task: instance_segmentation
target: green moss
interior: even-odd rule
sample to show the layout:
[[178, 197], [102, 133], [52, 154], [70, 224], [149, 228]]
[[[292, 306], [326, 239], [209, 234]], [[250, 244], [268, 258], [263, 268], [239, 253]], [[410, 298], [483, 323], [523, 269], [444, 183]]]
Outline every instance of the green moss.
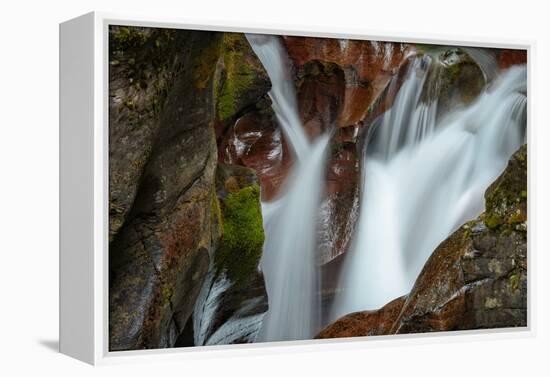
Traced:
[[511, 289], [515, 291], [516, 290], [518, 289], [519, 285], [519, 281], [520, 279], [518, 275], [516, 274], [512, 274], [509, 278]]
[[[212, 43], [198, 52], [194, 60], [193, 78], [194, 86], [198, 89], [202, 89], [206, 88], [213, 78], [217, 62], [221, 53], [221, 43], [217, 42], [218, 43]], [[219, 41], [221, 41], [220, 37]]]
[[112, 44], [111, 47], [115, 51], [123, 51], [127, 50], [131, 48], [142, 46], [148, 42], [150, 35], [146, 28], [125, 26], [112, 26], [110, 29], [110, 36]]
[[520, 197], [523, 199], [527, 199], [527, 192], [526, 190], [522, 190], [520, 194]]
[[498, 227], [498, 226], [502, 224], [502, 222], [501, 218], [493, 214], [487, 216], [484, 221], [486, 225], [489, 229], [494, 229]]
[[167, 284], [163, 284], [161, 290], [162, 297], [162, 301], [163, 305], [170, 303], [170, 301], [172, 297], [174, 292], [172, 287]]
[[211, 219], [211, 223], [213, 227], [213, 236], [217, 237], [221, 234], [222, 230], [222, 216], [221, 209], [214, 189], [211, 196], [211, 210], [210, 215]]
[[490, 186], [485, 195], [486, 205], [486, 218], [489, 223], [498, 225], [503, 224], [511, 225], [520, 224], [527, 220], [526, 215], [525, 202], [527, 199], [527, 160], [527, 148], [524, 144], [511, 158], [506, 169], [500, 177]]
[[521, 210], [517, 209], [516, 212], [512, 213], [509, 218], [508, 217], [507, 223], [511, 225], [523, 222], [524, 220], [525, 222], [525, 217]]
[[228, 195], [221, 203], [222, 219], [222, 237], [220, 247], [216, 254], [215, 261], [218, 268], [225, 269], [231, 279], [241, 284], [246, 277], [255, 272], [261, 256], [263, 244], [265, 238], [260, 203], [260, 187], [255, 184]]
[[225, 75], [218, 100], [218, 116], [221, 121], [226, 120], [233, 116], [237, 110], [237, 103], [239, 99], [249, 88], [253, 82], [256, 74], [244, 58], [243, 52], [249, 48], [243, 34], [229, 33], [225, 33], [223, 39], [223, 61], [225, 69]]

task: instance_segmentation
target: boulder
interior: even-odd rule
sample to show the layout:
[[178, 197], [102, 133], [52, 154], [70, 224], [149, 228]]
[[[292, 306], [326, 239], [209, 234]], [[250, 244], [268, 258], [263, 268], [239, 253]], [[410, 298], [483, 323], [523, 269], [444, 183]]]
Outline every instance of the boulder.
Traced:
[[352, 313], [341, 318], [332, 324], [323, 329], [315, 338], [319, 339], [340, 338], [362, 336], [385, 335], [389, 334], [401, 310], [406, 299], [406, 296], [395, 299], [378, 310], [367, 311]]
[[436, 82], [430, 86], [434, 91], [425, 91], [425, 101], [438, 100], [438, 117], [444, 116], [450, 111], [469, 104], [476, 99], [485, 87], [486, 83], [484, 74], [482, 70], [469, 54], [460, 49], [454, 48], [444, 50], [432, 65], [432, 72], [428, 73], [433, 76], [427, 78]]
[[229, 127], [219, 147], [219, 161], [229, 164], [237, 164], [254, 169], [260, 181], [262, 200], [268, 201], [276, 197], [294, 161], [292, 154], [281, 130], [275, 121], [270, 101], [262, 100], [253, 107], [248, 112], [237, 119], [234, 124]]

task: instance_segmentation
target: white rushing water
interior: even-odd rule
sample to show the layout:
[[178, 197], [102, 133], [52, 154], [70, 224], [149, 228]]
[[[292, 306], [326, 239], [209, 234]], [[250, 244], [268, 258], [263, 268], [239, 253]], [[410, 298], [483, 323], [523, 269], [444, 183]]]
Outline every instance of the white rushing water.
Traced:
[[288, 57], [279, 37], [264, 35], [247, 35], [248, 40], [270, 77], [272, 88], [269, 94], [277, 120], [296, 158], [293, 168], [286, 180], [280, 196], [274, 202], [261, 204], [266, 236], [261, 264], [265, 278], [269, 304], [269, 308], [257, 341], [264, 341], [310, 339], [320, 330], [320, 317], [321, 313], [319, 296], [320, 272], [317, 253], [316, 231], [318, 208], [323, 190], [323, 180], [325, 172], [325, 153], [330, 135], [324, 135], [310, 143], [300, 122], [293, 80], [290, 75]]
[[526, 108], [526, 66], [517, 66], [503, 72], [474, 103], [436, 122], [437, 101], [423, 98], [422, 93], [432, 61], [428, 56], [413, 61], [392, 107], [383, 117], [369, 137], [363, 162], [362, 190], [360, 216], [355, 239], [345, 263], [340, 284], [344, 291], [335, 301], [331, 315], [332, 320], [352, 312], [379, 308], [393, 299], [409, 292], [424, 264], [434, 249], [460, 225], [480, 214], [484, 207], [484, 190], [495, 180], [505, 167], [510, 156], [525, 140]]

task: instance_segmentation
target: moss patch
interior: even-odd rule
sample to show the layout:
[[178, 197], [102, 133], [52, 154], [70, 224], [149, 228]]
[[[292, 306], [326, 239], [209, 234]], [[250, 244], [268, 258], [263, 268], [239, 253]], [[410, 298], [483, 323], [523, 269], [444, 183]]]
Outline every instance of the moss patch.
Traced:
[[518, 231], [517, 226], [523, 224], [527, 219], [527, 146], [523, 145], [511, 158], [506, 169], [503, 173], [487, 190], [485, 194], [486, 210], [484, 222], [489, 228], [493, 229], [497, 228], [501, 231], [505, 231], [511, 227]]
[[148, 42], [151, 35], [151, 29], [147, 28], [126, 26], [114, 26], [110, 28], [111, 47], [111, 51], [125, 51], [132, 48], [144, 46]]
[[243, 282], [249, 275], [255, 272], [260, 259], [265, 238], [260, 203], [260, 186], [255, 184], [228, 195], [221, 203], [221, 209], [223, 222], [222, 226], [223, 232], [220, 247], [216, 254], [215, 261], [218, 268], [226, 270], [229, 277], [238, 284]]
[[223, 40], [223, 62], [225, 69], [225, 77], [222, 85], [218, 103], [218, 115], [221, 120], [225, 120], [234, 115], [237, 110], [237, 102], [242, 95], [250, 86], [254, 82], [255, 73], [246, 62], [243, 51], [250, 49], [243, 35], [235, 33], [225, 33]]
[[[203, 89], [207, 88], [215, 72], [217, 62], [221, 53], [221, 43], [212, 43], [201, 50], [197, 55], [193, 64], [193, 76], [194, 86], [199, 89]], [[214, 96], [217, 96], [216, 88], [214, 88]], [[217, 83], [213, 84], [217, 86]]]

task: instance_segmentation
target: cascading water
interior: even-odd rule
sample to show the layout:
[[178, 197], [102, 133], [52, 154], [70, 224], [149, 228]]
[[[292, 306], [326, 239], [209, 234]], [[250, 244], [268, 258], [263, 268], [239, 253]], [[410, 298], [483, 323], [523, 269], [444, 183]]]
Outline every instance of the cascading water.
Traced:
[[335, 319], [345, 314], [362, 310], [377, 309], [391, 300], [409, 292], [422, 267], [433, 250], [461, 224], [479, 215], [484, 207], [484, 191], [504, 169], [509, 157], [525, 140], [526, 108], [526, 66], [516, 66], [504, 72], [468, 107], [444, 117], [436, 125], [437, 99], [428, 100], [421, 94], [431, 84], [426, 82], [430, 66], [434, 63], [429, 56], [413, 61], [406, 78], [390, 110], [385, 113], [368, 137], [363, 164], [362, 191], [360, 217], [353, 246], [346, 258], [340, 284], [342, 292], [333, 305], [331, 317]]
[[463, 47], [462, 49], [475, 61], [482, 71], [486, 81], [489, 82], [494, 80], [498, 74], [499, 70], [498, 64], [495, 55], [491, 52], [486, 49], [482, 48], [472, 47]]
[[325, 152], [330, 135], [323, 135], [310, 144], [299, 118], [293, 81], [290, 76], [288, 58], [278, 37], [265, 35], [246, 35], [247, 39], [266, 70], [271, 80], [272, 88], [269, 94], [277, 120], [292, 148], [296, 161], [279, 198], [272, 203], [262, 203], [262, 210], [266, 237], [261, 265], [265, 278], [268, 295], [269, 307], [257, 340], [265, 341], [311, 339], [320, 329], [319, 271], [316, 238], [317, 214], [322, 191], [325, 168]]

